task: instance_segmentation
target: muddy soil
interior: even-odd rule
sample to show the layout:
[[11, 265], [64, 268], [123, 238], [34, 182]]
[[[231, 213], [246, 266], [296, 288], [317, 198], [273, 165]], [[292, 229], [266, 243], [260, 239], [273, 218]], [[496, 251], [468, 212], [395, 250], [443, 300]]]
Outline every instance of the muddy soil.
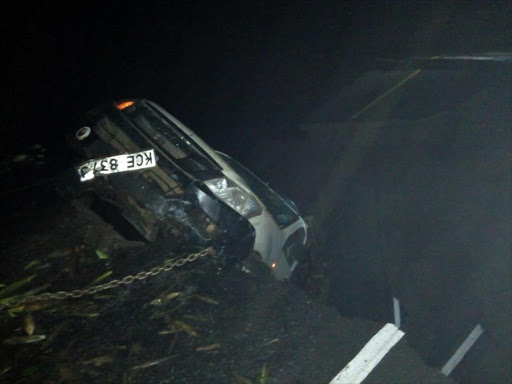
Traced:
[[[163, 264], [167, 260], [197, 252], [200, 248], [173, 238], [149, 245], [126, 241], [110, 226], [79, 202], [62, 200], [51, 191], [44, 188], [18, 195], [9, 202], [3, 201], [8, 225], [2, 240], [0, 279], [0, 301], [11, 306], [0, 311], [0, 378], [3, 383], [228, 383], [328, 383], [383, 325], [367, 321], [343, 318], [333, 309], [313, 301], [292, 283], [275, 281], [266, 266], [252, 262], [249, 274], [237, 265], [226, 265], [214, 257], [208, 256], [147, 279], [74, 299], [50, 300], [14, 305], [14, 299], [28, 292], [35, 294], [81, 289], [139, 273]], [[423, 366], [417, 357], [416, 383], [427, 377], [429, 382], [452, 382]], [[383, 378], [397, 370], [392, 360], [391, 367], [384, 367]], [[412, 354], [401, 351], [408, 359]]]

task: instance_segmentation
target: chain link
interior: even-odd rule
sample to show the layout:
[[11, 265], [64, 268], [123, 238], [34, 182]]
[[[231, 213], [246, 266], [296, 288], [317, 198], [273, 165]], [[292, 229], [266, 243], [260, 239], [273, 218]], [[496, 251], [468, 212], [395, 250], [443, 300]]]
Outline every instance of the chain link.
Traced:
[[85, 289], [79, 289], [69, 292], [65, 291], [61, 291], [53, 293], [45, 293], [37, 295], [21, 297], [5, 304], [0, 304], [0, 311], [9, 308], [15, 307], [20, 305], [38, 301], [57, 300], [63, 300], [71, 298], [79, 298], [87, 295], [91, 295], [104, 290], [115, 288], [121, 285], [128, 285], [132, 283], [136, 280], [142, 281], [151, 276], [155, 276], [161, 273], [170, 271], [176, 267], [180, 267], [186, 264], [194, 261], [198, 259], [209, 255], [213, 256], [215, 253], [214, 248], [210, 247], [194, 254], [190, 254], [183, 258], [173, 259], [165, 261], [163, 265], [155, 267], [148, 271], [142, 271], [134, 275], [129, 275], [120, 280], [112, 280], [107, 283], [90, 287]]

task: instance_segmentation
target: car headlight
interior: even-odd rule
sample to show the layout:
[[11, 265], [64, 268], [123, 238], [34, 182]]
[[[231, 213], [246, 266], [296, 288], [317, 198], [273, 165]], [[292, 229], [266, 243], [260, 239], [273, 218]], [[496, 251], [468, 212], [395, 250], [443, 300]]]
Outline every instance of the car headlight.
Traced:
[[248, 193], [230, 180], [225, 178], [219, 178], [206, 181], [206, 185], [214, 195], [225, 203], [241, 215], [247, 219], [262, 214], [262, 209], [258, 202]]

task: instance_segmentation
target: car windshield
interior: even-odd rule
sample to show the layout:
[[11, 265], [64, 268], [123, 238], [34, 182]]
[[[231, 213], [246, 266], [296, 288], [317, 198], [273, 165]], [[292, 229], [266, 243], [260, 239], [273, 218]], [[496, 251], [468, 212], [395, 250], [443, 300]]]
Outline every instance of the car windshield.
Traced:
[[147, 134], [149, 134], [155, 141], [175, 158], [178, 162], [195, 170], [202, 170], [210, 168], [220, 169], [217, 163], [213, 161], [210, 156], [171, 121], [165, 116], [144, 102], [138, 102], [134, 107], [124, 110], [123, 113]]
[[263, 203], [267, 209], [273, 216], [280, 228], [284, 228], [287, 227], [298, 220], [298, 214], [274, 191], [272, 189], [246, 168], [235, 160], [228, 156], [219, 152], [218, 153], [222, 158], [222, 159], [239, 174], [251, 189]]

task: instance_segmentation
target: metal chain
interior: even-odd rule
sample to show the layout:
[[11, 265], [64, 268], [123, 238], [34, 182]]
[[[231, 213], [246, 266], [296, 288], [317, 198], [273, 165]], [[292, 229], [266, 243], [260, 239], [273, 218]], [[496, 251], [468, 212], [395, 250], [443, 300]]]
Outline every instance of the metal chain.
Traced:
[[170, 271], [176, 267], [180, 267], [188, 263], [209, 255], [215, 255], [215, 252], [212, 246], [194, 254], [190, 254], [183, 258], [173, 259], [165, 261], [163, 265], [155, 267], [148, 271], [142, 271], [134, 275], [129, 275], [120, 280], [112, 280], [107, 283], [90, 287], [85, 289], [79, 289], [68, 292], [66, 291], [61, 291], [54, 293], [45, 293], [37, 295], [27, 296], [16, 299], [11, 302], [4, 304], [0, 304], [0, 310], [10, 308], [31, 302], [47, 300], [62, 300], [70, 298], [79, 298], [86, 295], [91, 295], [101, 291], [117, 287], [121, 285], [128, 285], [132, 283], [136, 280], [144, 280], [151, 276], [155, 276], [165, 271]]

